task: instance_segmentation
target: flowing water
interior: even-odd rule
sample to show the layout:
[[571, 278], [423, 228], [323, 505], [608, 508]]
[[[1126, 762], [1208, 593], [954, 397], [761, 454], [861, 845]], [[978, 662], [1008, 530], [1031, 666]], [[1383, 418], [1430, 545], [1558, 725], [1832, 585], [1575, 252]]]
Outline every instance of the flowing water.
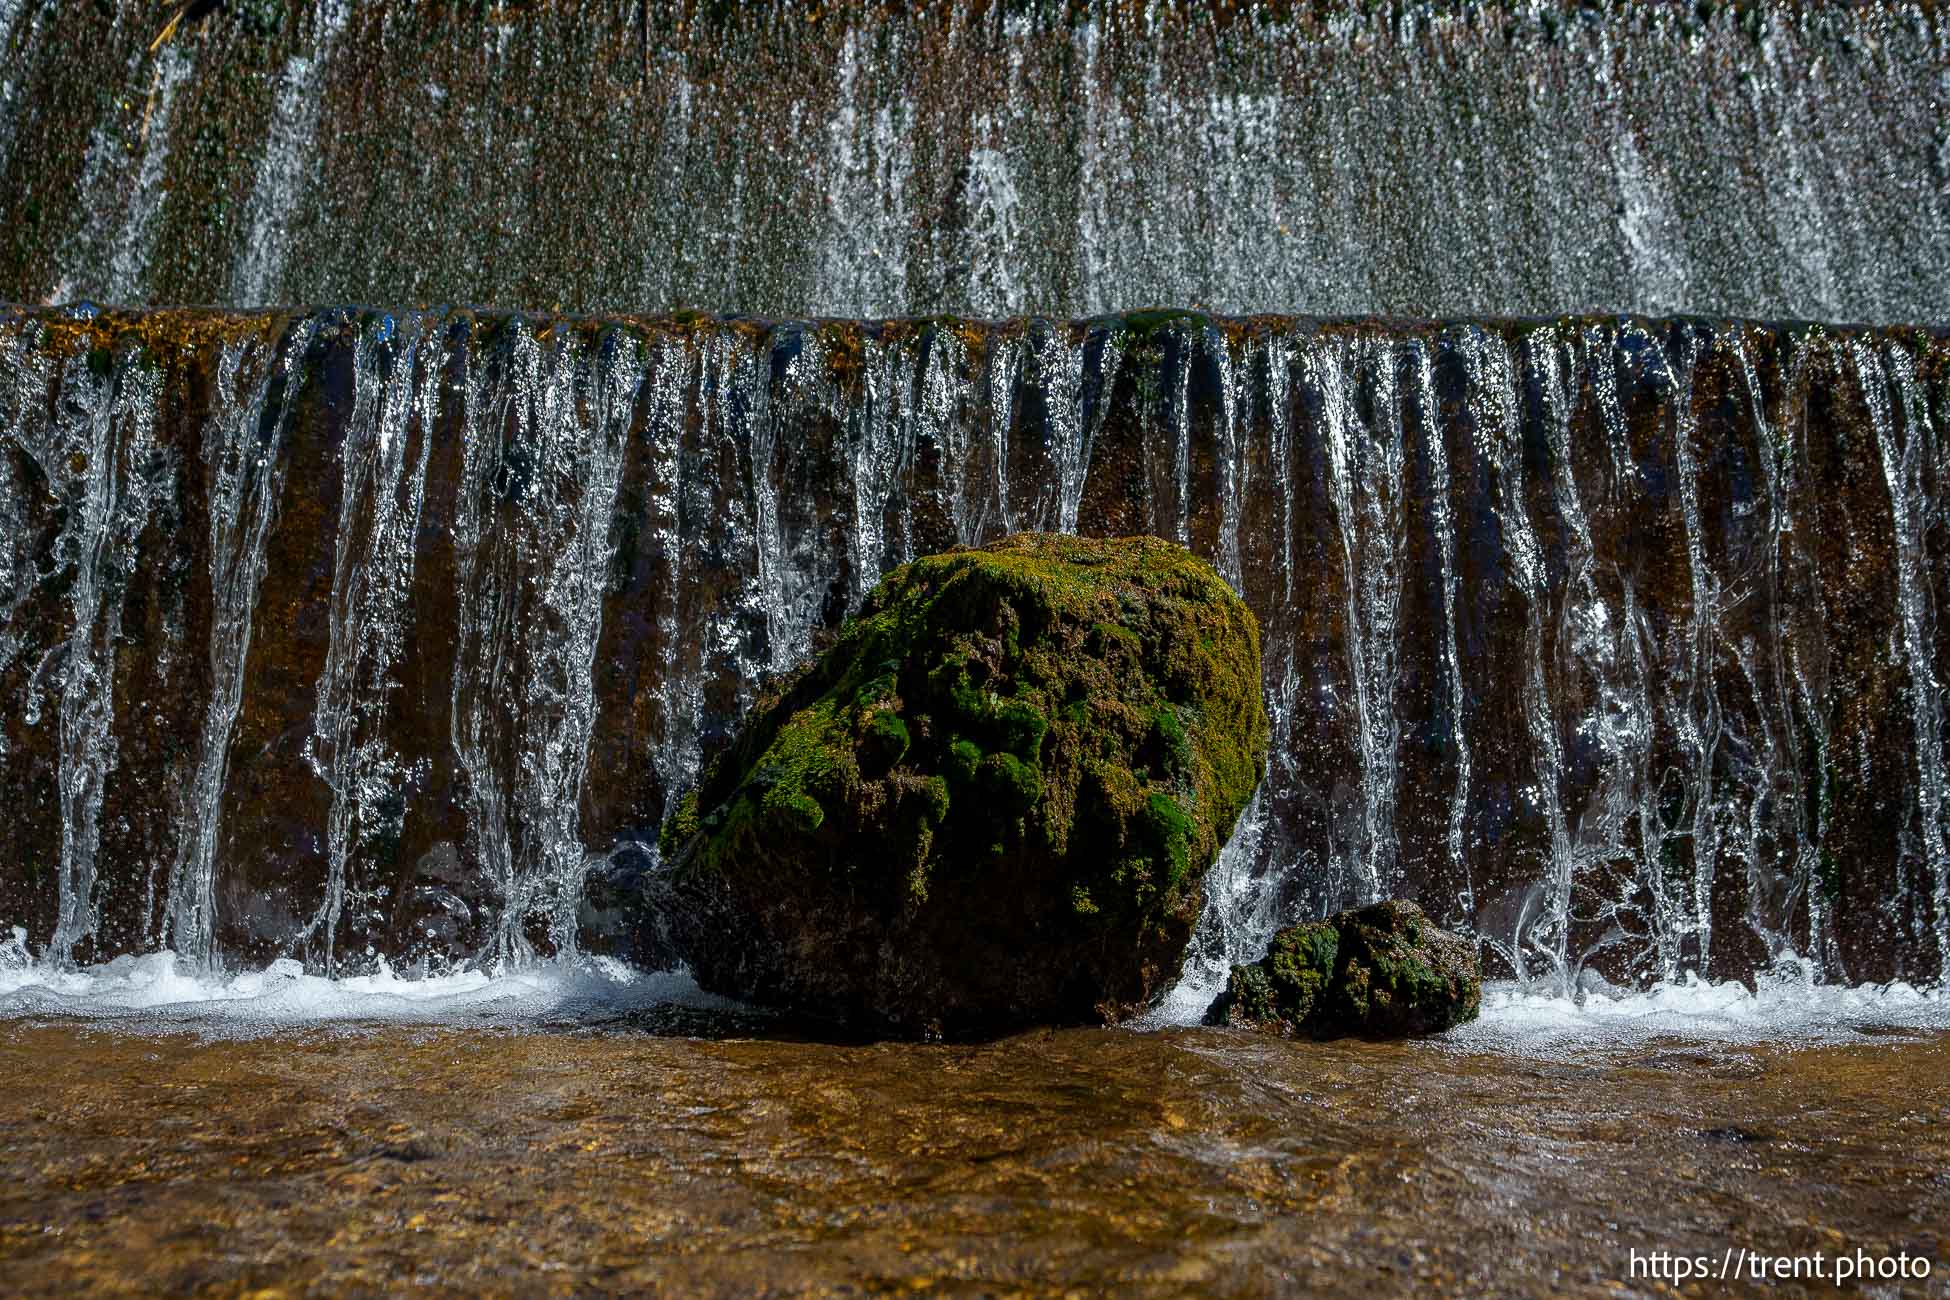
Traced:
[[[200, 6], [0, 0], [0, 911], [0, 1254], [12, 1293], [416, 1294], [939, 1290], [959, 1294], [1663, 1294], [1639, 1255], [1929, 1260], [1873, 1294], [1949, 1294], [1950, 642], [1950, 352], [1941, 269], [1950, 257], [1950, 9], [1931, 3], [966, 3], [906, 8], [624, 0], [413, 6], [262, 0]], [[1026, 529], [1175, 538], [1211, 562], [1260, 619], [1271, 742], [1267, 776], [1212, 870], [1182, 980], [1134, 1025], [955, 1046], [852, 1043], [698, 990], [665, 945], [656, 830], [769, 681], [799, 665], [902, 562]], [[1395, 895], [1478, 942], [1491, 983], [1480, 1022], [1427, 1042], [1309, 1044], [1196, 1027], [1217, 989], [1284, 924]]]
[[[823, 1043], [626, 971], [482, 982], [310, 979], [290, 969], [219, 988], [129, 967], [95, 988], [0, 997], [15, 1019], [0, 1028], [7, 1130], [0, 1226], [15, 1295], [136, 1290], [444, 1295], [928, 1290], [947, 1293], [1656, 1295], [1633, 1253], [1785, 1255], [1931, 1261], [1931, 1273], [1847, 1293], [1940, 1295], [1950, 1198], [1950, 1108], [1942, 1002], [1807, 990], [1679, 990], [1598, 1010], [1508, 992], [1491, 997], [1483, 1023], [1430, 1043], [1298, 1045], [1227, 1030], [1053, 1030], [978, 1046]], [[1835, 1294], [1833, 1283], [1712, 1287], [1761, 1294]], [[64, 1005], [113, 1022], [60, 1019]]]
[[0, 229], [0, 299], [231, 304], [463, 302], [594, 311], [682, 308], [807, 316], [1089, 314], [1162, 304], [1231, 312], [1477, 316], [1600, 310], [1892, 323], [1941, 320], [1940, 268], [1950, 253], [1950, 16], [1930, 2], [1564, 3], [1183, 5], [1112, 0], [902, 7], [629, 0], [373, 8], [332, 0], [254, 0], [199, 10], [152, 50], [168, 16], [137, 0], [78, 5], [15, 0], [0, 8], [0, 176], [17, 219]]
[[4, 626], [10, 800], [42, 816], [7, 849], [8, 906], [37, 949], [98, 961], [166, 940], [194, 963], [292, 956], [321, 971], [514, 962], [643, 942], [607, 903], [655, 868], [655, 827], [767, 676], [791, 669], [892, 568], [918, 555], [1031, 527], [1176, 536], [1213, 561], [1260, 617], [1274, 741], [1269, 775], [1215, 877], [1200, 949], [1206, 984], [1286, 920], [1399, 894], [1483, 942], [1494, 972], [1555, 989], [1748, 975], [1805, 957], [1833, 981], [1936, 978], [1950, 925], [1941, 600], [1946, 346], [1936, 334], [1607, 319], [1432, 326], [1176, 315], [987, 324], [823, 323], [326, 312], [293, 316], [22, 311], [2, 320], [8, 516], [19, 521]]

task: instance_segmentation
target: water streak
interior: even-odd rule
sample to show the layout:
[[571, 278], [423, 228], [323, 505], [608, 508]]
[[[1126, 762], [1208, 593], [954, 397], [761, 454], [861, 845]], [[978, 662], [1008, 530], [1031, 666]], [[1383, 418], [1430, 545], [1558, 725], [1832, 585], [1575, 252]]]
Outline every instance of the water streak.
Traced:
[[[183, 821], [188, 824], [170, 873], [163, 919], [168, 945], [193, 965], [211, 965], [215, 956], [217, 855], [231, 742], [243, 701], [245, 675], [258, 596], [266, 568], [265, 546], [283, 487], [285, 438], [302, 365], [313, 333], [309, 321], [295, 329], [275, 357], [259, 342], [226, 344], [219, 362], [216, 404], [205, 429], [203, 457], [211, 476], [208, 507], [209, 561], [213, 597], [209, 649], [212, 689], [198, 746], [196, 770], [184, 793]], [[275, 407], [270, 397], [274, 387], [283, 395]]]
[[313, 769], [330, 790], [331, 806], [326, 830], [327, 872], [321, 905], [289, 945], [330, 974], [341, 962], [339, 929], [349, 919], [362, 929], [376, 925], [383, 898], [361, 868], [363, 859], [400, 832], [409, 773], [388, 737], [387, 713], [401, 686], [394, 672], [404, 653], [420, 516], [424, 503], [431, 428], [444, 349], [436, 321], [423, 316], [387, 317], [359, 329], [354, 345], [352, 409], [341, 454], [342, 466], [326, 663], [317, 685], [315, 724], [308, 752]]
[[103, 865], [99, 859], [105, 789], [115, 760], [116, 654], [123, 635], [124, 595], [136, 563], [140, 537], [172, 484], [169, 452], [155, 440], [161, 377], [137, 355], [93, 353], [56, 363], [45, 355], [14, 355], [22, 377], [60, 395], [53, 404], [18, 407], [19, 422], [6, 430], [10, 442], [32, 462], [64, 516], [48, 560], [54, 567], [33, 577], [66, 586], [67, 633], [44, 654], [28, 677], [21, 707], [27, 726], [38, 725], [44, 691], [56, 696], [61, 824], [58, 866], [58, 915], [48, 947], [51, 960], [64, 966], [98, 928], [97, 892]]
[[334, 44], [351, 14], [346, 0], [317, 0], [313, 10], [310, 42], [288, 58], [282, 73], [261, 160], [245, 210], [246, 235], [227, 285], [231, 301], [260, 305], [277, 300], [290, 250], [293, 224], [310, 170], [315, 166], [315, 143], [321, 110], [320, 83]]
[[554, 953], [573, 954], [586, 857], [577, 822], [595, 707], [592, 672], [611, 560], [611, 527], [625, 446], [645, 368], [637, 341], [614, 333], [589, 344], [515, 324], [511, 344], [472, 381], [456, 533], [460, 621], [454, 673], [454, 744], [466, 776], [472, 827], [481, 865], [500, 905], [482, 959], [487, 965], [526, 965], [537, 953], [536, 928]]
[[[301, 914], [281, 943], [320, 971], [366, 967], [397, 944], [404, 899], [435, 885], [467, 898], [449, 958], [492, 967], [575, 949], [586, 864], [643, 845], [770, 676], [791, 670], [894, 564], [1021, 527], [1178, 535], [1208, 557], [1259, 615], [1272, 746], [1266, 782], [1211, 882], [1194, 965], [1206, 983], [1284, 921], [1383, 894], [1406, 894], [1481, 939], [1500, 973], [1567, 992], [1808, 961], [1825, 977], [1918, 976], [1950, 945], [1950, 781], [1937, 621], [1942, 343], [1906, 334], [1597, 319], [1440, 327], [1178, 317], [1063, 323], [618, 322], [333, 312], [236, 327], [192, 392], [132, 346], [98, 347], [86, 313], [0, 317], [0, 754], [8, 798], [59, 805], [58, 915], [30, 917], [36, 944], [70, 960], [99, 928], [100, 884], [168, 877], [141, 938], [207, 963], [240, 872], [236, 765], [256, 764], [249, 789], [278, 788], [277, 755], [236, 748], [259, 702], [247, 683], [265, 599], [293, 613], [277, 653], [317, 667], [300, 783], [318, 794], [321, 844], [291, 850]], [[187, 748], [169, 807], [143, 808], [126, 708], [125, 591], [165, 576], [154, 528], [179, 474], [208, 486], [184, 549], [210, 596]], [[105, 799], [117, 824], [150, 817], [156, 861], [102, 862]], [[27, 853], [56, 855], [50, 814], [45, 845], [8, 848], [0, 888], [38, 908]], [[317, 540], [317, 579], [278, 570], [280, 519]], [[301, 451], [333, 466], [323, 482], [292, 482], [285, 466]], [[1897, 830], [1879, 841], [1848, 821], [1880, 807]]]
[[1890, 496], [1896, 540], [1895, 572], [1902, 660], [1909, 680], [1908, 699], [1914, 733], [1917, 833], [1929, 890], [1932, 934], [1939, 960], [1950, 965], [1950, 766], [1946, 766], [1943, 690], [1936, 664], [1938, 642], [1925, 533], [1938, 509], [1924, 486], [1943, 472], [1937, 430], [1920, 389], [1913, 356], [1897, 345], [1885, 346], [1879, 354], [1859, 340], [1850, 351], [1875, 432]]

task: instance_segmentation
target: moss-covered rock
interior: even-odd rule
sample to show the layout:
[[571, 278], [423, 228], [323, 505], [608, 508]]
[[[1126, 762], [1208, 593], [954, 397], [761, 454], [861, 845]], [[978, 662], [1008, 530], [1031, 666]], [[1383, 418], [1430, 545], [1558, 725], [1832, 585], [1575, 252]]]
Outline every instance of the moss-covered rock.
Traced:
[[1019, 534], [986, 547], [919, 559], [887, 576], [829, 650], [762, 706], [664, 829], [677, 942], [705, 987], [886, 1032], [970, 1034], [1046, 1022], [1116, 1019], [1142, 1004], [1176, 974], [1201, 903], [1202, 879], [1262, 774], [1269, 731], [1260, 691], [1260, 644], [1254, 616], [1207, 565], [1171, 542]]
[[1475, 1018], [1480, 1007], [1480, 965], [1475, 944], [1436, 928], [1416, 904], [1396, 899], [1341, 913], [1327, 920], [1285, 928], [1276, 934], [1266, 957], [1254, 964], [1233, 967], [1226, 989], [1208, 1010], [1208, 1022], [1253, 1028], [1286, 1036], [1333, 1036], [1396, 1037], [1437, 1033]]

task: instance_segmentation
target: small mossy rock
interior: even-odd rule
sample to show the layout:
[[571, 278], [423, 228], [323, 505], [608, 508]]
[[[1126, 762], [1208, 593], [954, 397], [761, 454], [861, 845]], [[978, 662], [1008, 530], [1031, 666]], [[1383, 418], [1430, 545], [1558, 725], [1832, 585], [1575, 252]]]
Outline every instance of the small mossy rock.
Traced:
[[1334, 976], [1338, 951], [1338, 934], [1330, 922], [1314, 922], [1282, 929], [1275, 935], [1267, 956], [1258, 963], [1232, 967], [1226, 992], [1221, 997], [1227, 1022], [1250, 1025], [1290, 1036], [1304, 1033], [1311, 1018], [1321, 1009]]
[[1168, 541], [1019, 534], [988, 546], [919, 559], [886, 576], [828, 650], [761, 706], [664, 828], [669, 916], [680, 948], [704, 987], [882, 1033], [966, 1036], [1036, 1024], [1121, 1019], [1175, 978], [1202, 901], [1202, 880], [1263, 773], [1269, 729], [1261, 695], [1259, 634], [1253, 615], [1208, 565]]
[[1474, 1019], [1480, 1008], [1480, 964], [1475, 944], [1435, 927], [1415, 903], [1394, 899], [1279, 931], [1261, 962], [1233, 967], [1226, 988], [1207, 1013], [1208, 1023], [1236, 1025], [1287, 1036], [1388, 1038], [1433, 1034]]

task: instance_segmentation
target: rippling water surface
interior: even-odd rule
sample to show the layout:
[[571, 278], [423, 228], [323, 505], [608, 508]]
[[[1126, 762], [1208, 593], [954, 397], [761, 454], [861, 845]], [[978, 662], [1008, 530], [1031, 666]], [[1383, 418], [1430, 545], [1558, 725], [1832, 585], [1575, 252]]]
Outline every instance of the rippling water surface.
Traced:
[[548, 1293], [670, 1288], [716, 1292], [973, 1292], [1606, 1294], [1654, 1289], [1630, 1278], [1630, 1250], [1909, 1253], [1943, 1261], [1950, 1207], [1950, 1004], [1917, 990], [1693, 985], [1577, 1005], [1494, 986], [1479, 1024], [1436, 1040], [1400, 1044], [1290, 1043], [1200, 1027], [1045, 1031], [978, 1046], [835, 1043], [702, 994], [680, 976], [644, 976], [609, 963], [494, 978], [320, 980], [287, 968], [199, 981], [164, 955], [63, 975], [17, 965], [0, 980], [0, 1245], [10, 1292]]

